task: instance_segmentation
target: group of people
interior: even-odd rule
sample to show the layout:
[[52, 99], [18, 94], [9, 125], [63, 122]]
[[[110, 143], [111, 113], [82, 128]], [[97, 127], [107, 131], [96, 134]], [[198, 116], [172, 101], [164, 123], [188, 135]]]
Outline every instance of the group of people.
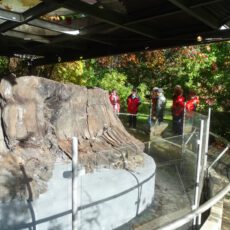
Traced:
[[[183, 127], [183, 123], [184, 111], [186, 109], [188, 116], [192, 112], [196, 110], [196, 108], [199, 103], [199, 99], [196, 95], [194, 91], [190, 91], [187, 102], [185, 104], [185, 98], [183, 95], [183, 90], [180, 85], [176, 85], [174, 89], [173, 96], [172, 110], [173, 129], [174, 133], [179, 135], [182, 134]], [[150, 119], [153, 119], [157, 124], [161, 124], [164, 120], [164, 116], [166, 104], [167, 101], [162, 88], [154, 87], [150, 96], [151, 102], [151, 114]], [[137, 93], [137, 89], [133, 88], [131, 94], [127, 98], [127, 108], [129, 115], [129, 127], [136, 128], [136, 122], [137, 118], [138, 108], [141, 103], [141, 100]], [[109, 98], [115, 113], [120, 113], [120, 100], [116, 90], [114, 89], [110, 92]]]
[[[131, 93], [127, 98], [127, 104], [129, 116], [129, 127], [136, 128], [136, 118], [138, 110], [139, 105], [141, 104], [141, 100], [139, 96], [137, 94], [137, 89], [133, 88]], [[120, 100], [116, 90], [114, 89], [110, 92], [109, 98], [113, 108], [113, 111], [116, 113], [120, 113]]]
[[174, 89], [173, 98], [172, 110], [173, 126], [173, 130], [175, 134], [181, 135], [183, 131], [183, 124], [184, 112], [186, 109], [186, 113], [188, 117], [191, 117], [192, 116], [192, 112], [196, 111], [196, 109], [199, 103], [199, 97], [197, 96], [196, 95], [194, 91], [190, 90], [188, 97], [188, 99], [185, 103], [185, 98], [183, 95], [183, 90], [181, 86], [180, 85], [176, 85]]

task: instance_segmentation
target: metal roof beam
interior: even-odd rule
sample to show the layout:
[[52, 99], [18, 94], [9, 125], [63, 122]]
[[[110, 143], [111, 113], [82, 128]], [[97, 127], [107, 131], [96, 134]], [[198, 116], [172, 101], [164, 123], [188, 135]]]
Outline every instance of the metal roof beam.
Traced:
[[[39, 19], [34, 19], [32, 20], [27, 22], [28, 25], [36, 26], [37, 27], [50, 30], [53, 31], [67, 34], [71, 35], [75, 35], [79, 33], [79, 31], [75, 29], [71, 28], [61, 25], [51, 22]], [[15, 22], [16, 22], [20, 23], [18, 25], [24, 24], [26, 20], [24, 16], [22, 14], [18, 13], [14, 13], [4, 10], [0, 10], [0, 18], [1, 18]], [[10, 24], [9, 22], [8, 25]], [[1, 30], [1, 26], [0, 28]]]
[[62, 33], [71, 35], [75, 35], [79, 34], [79, 30], [71, 28], [61, 25], [51, 22], [39, 19], [35, 19], [33, 20], [28, 22], [27, 24], [30, 25], [45, 29], [47, 29], [53, 31]]
[[196, 3], [196, 4], [190, 6], [190, 8], [194, 8], [206, 6], [217, 3], [222, 1], [224, 0], [210, 0], [206, 1], [201, 1], [200, 3]]
[[169, 0], [169, 2], [170, 2], [190, 15], [198, 20], [202, 22], [206, 25], [213, 29], [218, 29], [219, 27], [219, 22], [211, 15], [207, 12], [199, 8], [200, 9], [196, 9], [196, 10], [189, 7], [185, 6], [183, 1], [181, 0]]
[[14, 21], [16, 22], [20, 22], [24, 20], [23, 17], [23, 15], [18, 13], [13, 12], [1, 9], [0, 10], [0, 18], [6, 20]]
[[100, 39], [96, 39], [96, 38], [85, 35], [81, 36], [83, 35], [78, 35], [77, 37], [73, 37], [72, 35], [72, 37], [64, 35], [62, 35], [58, 36], [58, 37], [51, 40], [52, 43], [56, 43], [67, 42], [71, 40], [80, 39], [92, 41], [98, 43], [109, 46], [115, 46], [115, 44], [110, 42], [104, 41]]
[[[151, 20], [157, 19], [170, 16], [173, 15], [178, 14], [184, 11], [182, 9], [174, 10], [161, 9], [163, 10], [161, 12], [160, 9], [150, 9], [143, 15], [148, 15], [149, 10], [150, 11], [152, 12], [156, 11], [150, 16], [148, 16], [144, 18], [134, 19], [136, 18], [130, 19], [130, 21], [126, 23], [125, 24], [125, 25], [129, 25], [138, 23], [145, 22]], [[223, 0], [211, 0], [207, 2], [201, 2], [190, 6], [189, 8], [192, 9], [196, 9], [200, 7], [208, 6], [215, 3], [222, 1]], [[138, 17], [137, 15], [136, 17]]]
[[36, 35], [28, 34], [22, 32], [14, 31], [7, 31], [4, 33], [2, 33], [2, 35], [7, 36], [14, 37], [29, 41], [35, 41], [43, 43], [49, 43], [51, 42], [47, 39], [41, 36]]
[[0, 33], [5, 32], [30, 21], [41, 16], [54, 10], [55, 10], [60, 7], [60, 4], [52, 2], [53, 1], [50, 1], [46, 2], [42, 2], [36, 6], [26, 11], [22, 14], [18, 14], [18, 15], [20, 18], [20, 20], [18, 21], [8, 21], [0, 25]]
[[97, 19], [107, 23], [118, 27], [123, 29], [152, 39], [156, 39], [158, 37], [157, 32], [152, 30], [153, 29], [146, 28], [134, 25], [130, 26], [126, 26], [125, 24], [126, 22], [126, 18], [121, 14], [117, 13], [113, 11], [97, 8], [95, 8], [95, 6], [88, 4], [78, 0], [70, 0], [65, 2], [65, 7], [75, 11], [79, 11]]

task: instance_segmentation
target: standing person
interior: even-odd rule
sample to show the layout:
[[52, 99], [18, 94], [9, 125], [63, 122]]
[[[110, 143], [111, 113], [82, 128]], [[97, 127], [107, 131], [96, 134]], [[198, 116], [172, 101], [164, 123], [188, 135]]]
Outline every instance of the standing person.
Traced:
[[180, 85], [176, 85], [174, 89], [173, 100], [172, 110], [173, 124], [173, 130], [175, 134], [177, 134], [181, 135], [183, 131], [183, 125], [184, 107], [184, 103], [185, 99], [183, 95], [183, 91]]
[[194, 116], [194, 112], [195, 112], [199, 103], [199, 98], [194, 91], [190, 90], [189, 92], [188, 99], [186, 103], [186, 118], [188, 122], [192, 125], [192, 129], [194, 128], [195, 124], [195, 117], [197, 116]]
[[158, 87], [154, 87], [152, 91], [152, 99], [151, 97], [152, 101], [151, 104], [152, 102], [152, 116], [153, 120], [156, 120], [156, 110], [158, 97], [157, 93], [158, 89]]
[[188, 112], [192, 112], [196, 111], [197, 107], [199, 104], [199, 98], [196, 94], [195, 91], [191, 90], [189, 92], [188, 101], [186, 103], [186, 111]]
[[155, 92], [157, 92], [157, 96], [156, 111], [156, 117], [160, 125], [161, 121], [162, 123], [164, 119], [164, 115], [166, 104], [166, 99], [163, 93], [163, 89], [161, 88], [160, 88]]
[[109, 98], [113, 108], [113, 110], [115, 113], [119, 113], [120, 111], [120, 100], [116, 90], [114, 88], [109, 96]]
[[136, 128], [136, 117], [138, 110], [138, 108], [141, 103], [140, 97], [137, 95], [137, 91], [136, 89], [132, 89], [132, 93], [128, 96], [127, 101], [128, 109], [128, 113], [130, 113], [129, 118], [129, 127]]

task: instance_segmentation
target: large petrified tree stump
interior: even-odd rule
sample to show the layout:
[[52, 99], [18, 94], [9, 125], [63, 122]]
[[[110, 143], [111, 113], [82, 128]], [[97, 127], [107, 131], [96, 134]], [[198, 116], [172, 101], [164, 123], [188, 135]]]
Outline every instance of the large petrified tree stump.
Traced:
[[[22, 195], [26, 193], [26, 185], [25, 174], [30, 179], [35, 197], [46, 189], [46, 182], [52, 174], [52, 168], [54, 163], [57, 159], [62, 160], [66, 160], [71, 157], [71, 137], [77, 136], [79, 143], [79, 155], [80, 161], [88, 173], [98, 166], [107, 167], [120, 168], [124, 167], [129, 168], [133, 168], [143, 163], [142, 154], [143, 148], [143, 144], [128, 133], [123, 126], [118, 117], [114, 114], [109, 101], [107, 92], [98, 88], [87, 88], [72, 84], [64, 84], [38, 77], [29, 76], [12, 79], [2, 79], [0, 86], [1, 105], [0, 110], [1, 121], [0, 132], [0, 183], [1, 197]], [[16, 182], [17, 188], [13, 186], [12, 180]]]

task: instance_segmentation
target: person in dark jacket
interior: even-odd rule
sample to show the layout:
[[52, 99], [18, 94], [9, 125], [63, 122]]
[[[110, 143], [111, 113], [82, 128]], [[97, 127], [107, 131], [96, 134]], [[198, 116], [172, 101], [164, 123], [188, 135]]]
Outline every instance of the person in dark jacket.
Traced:
[[151, 104], [152, 102], [151, 106], [152, 110], [151, 112], [152, 114], [152, 118], [155, 122], [156, 118], [156, 110], [158, 97], [157, 93], [159, 88], [158, 87], [154, 87], [152, 90], [152, 94], [151, 101], [152, 99]]
[[141, 103], [140, 97], [137, 94], [137, 90], [135, 89], [133, 89], [131, 94], [130, 94], [127, 99], [128, 111], [129, 115], [130, 113], [129, 118], [129, 127], [136, 128], [136, 117], [138, 110], [138, 108]]
[[183, 131], [183, 123], [184, 109], [184, 105], [185, 99], [183, 95], [183, 91], [180, 85], [176, 85], [174, 90], [173, 99], [172, 109], [173, 125], [173, 130], [175, 134], [177, 134], [181, 135]]
[[163, 93], [163, 89], [161, 88], [160, 87], [157, 91], [157, 96], [156, 111], [156, 117], [158, 121], [159, 125], [162, 121], [163, 123], [164, 118], [164, 114], [166, 105], [166, 99]]

